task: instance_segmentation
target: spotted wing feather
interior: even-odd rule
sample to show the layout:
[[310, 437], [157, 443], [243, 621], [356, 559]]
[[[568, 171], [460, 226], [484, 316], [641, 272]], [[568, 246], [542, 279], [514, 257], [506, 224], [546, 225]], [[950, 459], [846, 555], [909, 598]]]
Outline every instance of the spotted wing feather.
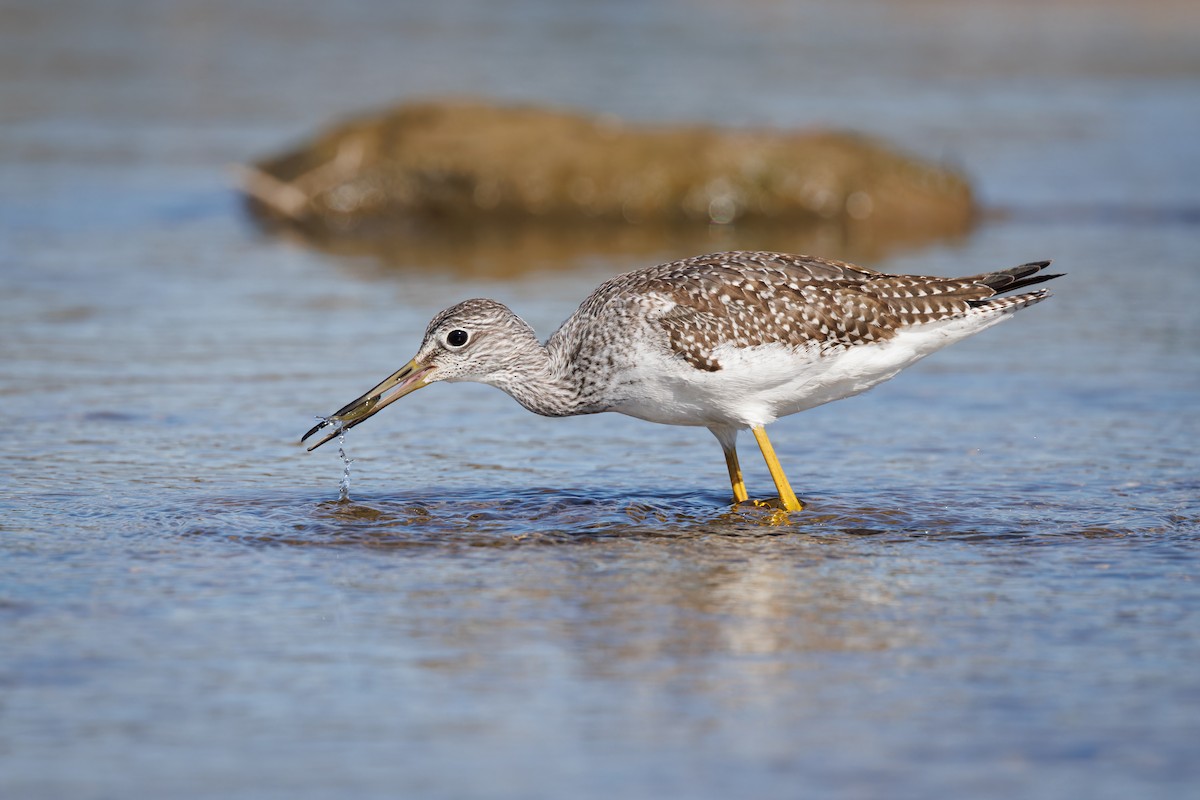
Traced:
[[887, 340], [904, 327], [968, 314], [1000, 292], [1021, 288], [1056, 276], [1034, 275], [1050, 262], [1037, 262], [1002, 271], [964, 278], [947, 278], [885, 274], [842, 262], [805, 256], [743, 251], [696, 257], [622, 275], [599, 287], [583, 304], [578, 313], [587, 317], [620, 302], [644, 302], [647, 297], [660, 298], [663, 310], [650, 315], [666, 334], [669, 348], [694, 367], [709, 372], [722, 368], [715, 351], [722, 345], [745, 347], [775, 344], [826, 351]]

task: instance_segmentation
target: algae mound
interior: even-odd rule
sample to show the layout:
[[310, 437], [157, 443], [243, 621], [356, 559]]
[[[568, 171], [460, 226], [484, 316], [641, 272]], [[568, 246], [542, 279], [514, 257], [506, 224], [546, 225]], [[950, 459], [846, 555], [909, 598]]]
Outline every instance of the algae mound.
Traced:
[[790, 131], [725, 129], [699, 125], [637, 126], [614, 118], [526, 106], [514, 107], [467, 101], [432, 101], [404, 105], [341, 123], [306, 145], [243, 169], [243, 187], [255, 210], [270, 219], [311, 231], [338, 234], [431, 224], [548, 223], [683, 226], [712, 223], [867, 226], [875, 237], [891, 231], [906, 239], [952, 235], [968, 229], [975, 211], [969, 182], [956, 171], [906, 155], [878, 140], [857, 134], [825, 130]]

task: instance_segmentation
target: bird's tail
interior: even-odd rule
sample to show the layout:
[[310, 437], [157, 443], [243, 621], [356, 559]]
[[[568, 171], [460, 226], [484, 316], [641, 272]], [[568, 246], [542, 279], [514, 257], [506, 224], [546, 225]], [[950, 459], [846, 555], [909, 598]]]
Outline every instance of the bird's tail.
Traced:
[[1051, 264], [1050, 260], [1027, 263], [1019, 266], [978, 276], [977, 281], [993, 289], [997, 294], [1006, 293], [1061, 277], [1064, 273], [1052, 274], [1039, 274], [1044, 269]]
[[[1042, 272], [1051, 262], [1048, 260], [1028, 263], [1015, 267], [978, 276], [976, 282], [985, 285], [993, 290], [994, 294], [986, 298], [967, 301], [971, 307], [1000, 311], [1014, 311], [1040, 301], [1050, 296], [1050, 292], [1044, 289], [1017, 295], [1008, 295], [1007, 293], [1061, 277], [1063, 273], [1047, 274]], [[997, 297], [1003, 293], [1005, 297]]]

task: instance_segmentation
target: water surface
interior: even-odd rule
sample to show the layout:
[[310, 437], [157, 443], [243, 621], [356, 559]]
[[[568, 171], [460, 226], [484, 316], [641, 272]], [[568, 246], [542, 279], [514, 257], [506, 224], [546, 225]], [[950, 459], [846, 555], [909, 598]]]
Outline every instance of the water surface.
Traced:
[[[129, 2], [6, 9], [0, 126], [0, 391], [8, 421], [0, 438], [0, 795], [15, 797], [913, 797], [1183, 797], [1200, 787], [1200, 593], [1198, 228], [1196, 13], [1185, 3], [1118, 6], [899, 3], [582, 6], [547, 3], [333, 4]], [[964, 274], [1051, 256], [1063, 272], [1052, 299], [932, 358], [865, 396], [779, 421], [771, 435], [807, 510], [780, 527], [766, 511], [729, 509], [721, 452], [710, 434], [613, 416], [539, 419], [488, 387], [437, 385], [405, 399], [349, 434], [351, 501], [337, 503], [342, 465], [332, 444], [308, 455], [295, 442], [310, 425], [409, 360], [433, 312], [469, 295], [508, 301], [546, 336], [600, 280], [632, 266], [756, 241], [725, 229], [613, 248], [561, 235], [510, 255], [507, 242], [427, 244], [387, 260], [352, 248], [322, 252], [264, 234], [245, 221], [227, 169], [362, 107], [445, 91], [557, 103], [640, 118], [853, 126], [969, 168], [990, 213], [965, 240], [875, 251], [871, 266], [892, 271]], [[752, 495], [769, 495], [770, 479], [744, 436], [743, 461]], [[856, 242], [814, 242], [824, 255], [859, 257]]]

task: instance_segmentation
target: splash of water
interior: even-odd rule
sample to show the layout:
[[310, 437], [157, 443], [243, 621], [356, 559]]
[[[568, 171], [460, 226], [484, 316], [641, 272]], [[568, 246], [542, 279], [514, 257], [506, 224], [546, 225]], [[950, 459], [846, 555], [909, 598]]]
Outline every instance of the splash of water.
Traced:
[[338, 502], [348, 502], [351, 479], [350, 474], [350, 467], [354, 460], [348, 457], [345, 447], [346, 430], [335, 417], [327, 417], [317, 416], [321, 428], [331, 425], [338, 425], [337, 433], [338, 439], [338, 454], [343, 464], [343, 471], [339, 486]]
[[344, 465], [343, 472], [339, 486], [339, 502], [349, 502], [350, 476], [350, 467], [354, 460], [348, 457], [345, 450], [345, 444], [346, 430], [343, 428], [339, 430], [338, 439], [338, 454]]

